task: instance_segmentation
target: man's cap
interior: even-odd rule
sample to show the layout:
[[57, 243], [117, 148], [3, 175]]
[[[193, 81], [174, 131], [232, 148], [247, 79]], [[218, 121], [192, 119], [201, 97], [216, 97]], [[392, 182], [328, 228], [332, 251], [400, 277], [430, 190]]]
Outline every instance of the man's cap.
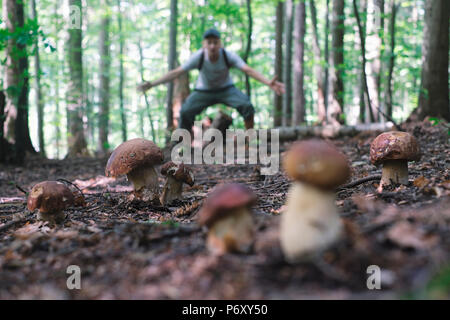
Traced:
[[205, 39], [209, 37], [214, 37], [220, 39], [220, 32], [213, 28], [208, 29], [203, 35], [204, 40]]

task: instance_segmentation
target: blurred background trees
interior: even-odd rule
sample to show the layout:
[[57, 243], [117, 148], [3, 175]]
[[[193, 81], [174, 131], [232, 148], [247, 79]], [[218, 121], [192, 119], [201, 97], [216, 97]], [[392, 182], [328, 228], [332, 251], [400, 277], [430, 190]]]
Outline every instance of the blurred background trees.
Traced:
[[[255, 127], [268, 128], [282, 125], [349, 124], [385, 121], [389, 116], [398, 122], [406, 120], [411, 114], [420, 120], [428, 116], [450, 119], [448, 82], [449, 20], [449, 2], [445, 0], [305, 0], [268, 1], [264, 0], [65, 0], [42, 0], [38, 1], [3, 0], [0, 29], [1, 90], [4, 94], [4, 104], [0, 104], [0, 123], [3, 128], [0, 135], [0, 159], [10, 158], [20, 162], [27, 152], [38, 152], [51, 158], [89, 154], [104, 154], [125, 140], [140, 136], [164, 145], [171, 130], [177, 126], [177, 116], [182, 102], [194, 86], [198, 71], [194, 71], [170, 85], [154, 87], [144, 95], [136, 93], [136, 85], [143, 80], [155, 79], [183, 62], [201, 46], [202, 34], [207, 28], [214, 27], [221, 31], [224, 46], [240, 55], [251, 66], [270, 78], [276, 75], [286, 83], [288, 92], [284, 97], [276, 97], [267, 86], [246, 77], [241, 71], [231, 69], [237, 87], [250, 94], [256, 110]], [[199, 118], [215, 116], [220, 109], [233, 116], [233, 127], [243, 128], [243, 121], [235, 110], [222, 106], [206, 110]]]

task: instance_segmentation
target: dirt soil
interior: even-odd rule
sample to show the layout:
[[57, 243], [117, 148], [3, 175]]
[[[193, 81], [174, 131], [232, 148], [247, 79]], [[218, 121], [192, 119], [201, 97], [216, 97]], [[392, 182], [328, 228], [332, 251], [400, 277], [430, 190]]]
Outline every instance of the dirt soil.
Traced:
[[[337, 190], [336, 205], [345, 224], [345, 236], [338, 244], [313, 261], [291, 266], [284, 261], [278, 241], [278, 227], [290, 182], [282, 171], [272, 176], [261, 176], [257, 165], [192, 165], [196, 179], [196, 185], [184, 189], [185, 200], [166, 207], [128, 200], [132, 187], [125, 177], [115, 179], [104, 177], [104, 170], [107, 159], [80, 158], [64, 160], [29, 159], [24, 167], [0, 165], [0, 299], [219, 299], [384, 298], [450, 298], [450, 155], [448, 126], [426, 122], [402, 125], [419, 140], [423, 155], [420, 161], [409, 164], [410, 179], [408, 186], [396, 186], [377, 191], [378, 182], [374, 180]], [[204, 198], [215, 185], [224, 182], [238, 182], [246, 184], [258, 195], [258, 203], [253, 207], [256, 235], [254, 250], [248, 254], [211, 255], [206, 246], [207, 230], [196, 223], [196, 215]], [[70, 180], [83, 191], [88, 205], [66, 209], [67, 216], [63, 224], [55, 226], [36, 220], [36, 212], [28, 213], [25, 196], [15, 185], [28, 192], [36, 182], [60, 179]], [[381, 173], [381, 169], [369, 164], [369, 147], [377, 132], [365, 132], [355, 136], [330, 140], [352, 161], [352, 180]], [[78, 265], [81, 270], [81, 290], [69, 290], [66, 286], [68, 265]], [[368, 290], [367, 285], [367, 268], [370, 264], [381, 267], [381, 290]], [[286, 151], [290, 143], [281, 145], [281, 152]], [[159, 184], [165, 183], [161, 175]]]

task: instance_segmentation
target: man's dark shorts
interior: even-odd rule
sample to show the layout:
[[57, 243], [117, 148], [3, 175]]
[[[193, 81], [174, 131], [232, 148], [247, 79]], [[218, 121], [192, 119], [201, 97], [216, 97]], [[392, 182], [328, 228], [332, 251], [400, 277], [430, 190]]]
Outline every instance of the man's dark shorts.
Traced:
[[189, 95], [183, 104], [180, 113], [180, 128], [191, 130], [195, 120], [195, 116], [201, 113], [203, 110], [212, 105], [221, 103], [236, 109], [245, 120], [253, 116], [255, 112], [248, 96], [239, 90], [233, 85], [225, 89], [212, 91], [200, 91], [196, 90]]

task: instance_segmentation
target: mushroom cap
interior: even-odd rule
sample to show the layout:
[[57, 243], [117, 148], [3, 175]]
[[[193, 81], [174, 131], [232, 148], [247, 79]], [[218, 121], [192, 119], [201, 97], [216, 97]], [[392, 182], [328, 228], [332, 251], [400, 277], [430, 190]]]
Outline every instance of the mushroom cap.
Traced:
[[117, 147], [111, 155], [107, 163], [105, 171], [106, 176], [115, 177], [126, 174], [139, 167], [144, 165], [151, 166], [161, 164], [163, 160], [163, 154], [161, 149], [153, 142], [142, 138], [136, 138], [124, 142]]
[[420, 149], [417, 140], [410, 134], [406, 132], [396, 131], [389, 131], [381, 134], [374, 139], [370, 147], [370, 159], [373, 164], [377, 165], [387, 160], [400, 160], [415, 161], [420, 159]]
[[172, 176], [175, 180], [184, 182], [185, 183], [191, 186], [193, 186], [194, 182], [194, 176], [192, 170], [188, 167], [181, 163], [178, 165], [171, 161], [170, 161], [166, 163], [161, 167], [161, 174], [165, 176]]
[[225, 217], [229, 214], [233, 212], [233, 210], [242, 207], [250, 207], [257, 201], [256, 195], [249, 188], [242, 184], [236, 183], [229, 183], [231, 184], [226, 184], [215, 187], [213, 191], [209, 194], [198, 214], [198, 223], [201, 225], [205, 225], [209, 227], [217, 221]]
[[314, 139], [294, 143], [283, 158], [283, 165], [286, 172], [292, 179], [310, 184], [322, 189], [332, 189], [344, 183], [350, 177], [350, 169], [347, 157], [338, 150], [333, 145], [322, 140]]
[[45, 181], [34, 185], [28, 197], [27, 202], [27, 206], [30, 211], [33, 211], [37, 208], [40, 212], [45, 213], [59, 212], [64, 209], [74, 204], [75, 200], [73, 194], [69, 188], [63, 183], [56, 181]]

